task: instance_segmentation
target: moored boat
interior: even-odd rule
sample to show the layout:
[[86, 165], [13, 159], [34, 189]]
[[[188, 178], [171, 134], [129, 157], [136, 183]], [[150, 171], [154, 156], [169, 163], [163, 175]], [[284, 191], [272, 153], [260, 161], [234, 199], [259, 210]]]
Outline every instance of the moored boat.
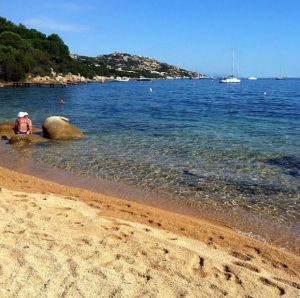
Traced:
[[240, 83], [241, 81], [240, 79], [235, 77], [232, 75], [233, 76], [226, 77], [219, 80], [220, 83]]
[[231, 83], [237, 84], [235, 83], [240, 83], [241, 81], [240, 79], [234, 76], [234, 74], [236, 69], [235, 60], [234, 51], [233, 49], [232, 58], [232, 75], [227, 77], [221, 78], [219, 81], [219, 83], [228, 83], [233, 84]]
[[142, 76], [141, 76], [137, 79], [135, 80], [138, 81], [150, 81], [153, 79], [149, 78], [146, 78]]
[[113, 80], [115, 81], [118, 82], [128, 82], [130, 79], [126, 77], [116, 77], [117, 78]]

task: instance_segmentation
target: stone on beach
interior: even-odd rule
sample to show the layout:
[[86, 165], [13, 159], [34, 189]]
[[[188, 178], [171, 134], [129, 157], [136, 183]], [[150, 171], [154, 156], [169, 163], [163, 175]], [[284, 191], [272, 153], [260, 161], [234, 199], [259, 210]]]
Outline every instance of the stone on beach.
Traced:
[[69, 123], [69, 119], [61, 116], [50, 116], [44, 121], [43, 126], [43, 133], [44, 137], [55, 140], [66, 140], [77, 139], [81, 139], [85, 136], [84, 135], [80, 130], [73, 125]]

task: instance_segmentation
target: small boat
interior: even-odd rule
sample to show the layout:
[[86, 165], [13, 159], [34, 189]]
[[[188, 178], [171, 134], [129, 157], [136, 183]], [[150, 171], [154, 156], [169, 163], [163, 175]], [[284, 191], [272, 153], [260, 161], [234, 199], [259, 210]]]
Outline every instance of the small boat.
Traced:
[[255, 77], [249, 77], [248, 80], [257, 80], [257, 78]]
[[126, 77], [115, 77], [117, 78], [113, 80], [116, 82], [129, 82], [130, 79]]
[[232, 60], [232, 75], [227, 77], [221, 78], [219, 81], [219, 83], [230, 83], [230, 84], [234, 83], [234, 84], [242, 82], [241, 81], [241, 80], [233, 75], [235, 71], [236, 67], [235, 64], [236, 64], [235, 60], [234, 51], [233, 49]]
[[146, 78], [142, 76], [141, 76], [137, 79], [135, 80], [138, 81], [150, 81], [153, 79], [149, 78]]

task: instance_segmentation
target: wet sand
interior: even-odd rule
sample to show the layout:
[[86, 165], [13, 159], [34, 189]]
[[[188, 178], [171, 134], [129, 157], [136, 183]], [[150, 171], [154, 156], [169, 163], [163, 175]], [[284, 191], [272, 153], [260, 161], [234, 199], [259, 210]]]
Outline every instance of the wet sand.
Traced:
[[170, 212], [123, 199], [51, 182], [0, 167], [0, 210], [1, 214], [0, 225], [0, 297], [173, 297], [280, 297], [296, 297], [300, 295], [300, 259], [297, 255], [266, 243], [241, 235], [217, 222], [203, 220]]

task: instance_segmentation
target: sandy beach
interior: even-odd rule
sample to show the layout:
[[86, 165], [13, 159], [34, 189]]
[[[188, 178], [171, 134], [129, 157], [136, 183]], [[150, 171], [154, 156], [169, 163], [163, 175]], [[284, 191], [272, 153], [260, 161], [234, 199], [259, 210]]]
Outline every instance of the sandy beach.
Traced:
[[231, 229], [214, 223], [185, 216], [77, 188], [68, 187], [22, 174], [0, 167], [0, 210], [1, 214], [0, 225], [1, 236], [0, 245], [0, 297], [224, 297], [300, 297], [300, 258], [296, 255], [259, 241], [239, 235]]

